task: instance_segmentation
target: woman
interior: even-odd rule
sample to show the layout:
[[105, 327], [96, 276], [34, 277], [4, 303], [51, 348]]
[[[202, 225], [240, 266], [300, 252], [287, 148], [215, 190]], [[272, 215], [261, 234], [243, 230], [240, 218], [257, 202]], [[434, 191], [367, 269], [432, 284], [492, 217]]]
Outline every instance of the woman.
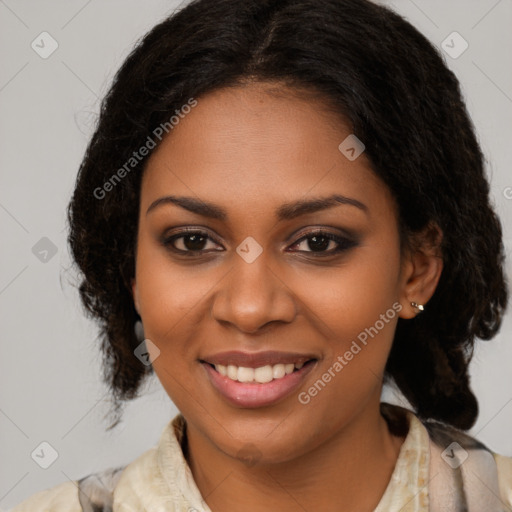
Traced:
[[[84, 277], [79, 291], [86, 308], [101, 326], [106, 378], [116, 399], [118, 422], [122, 401], [135, 397], [143, 379], [154, 371], [180, 413], [163, 431], [159, 444], [129, 464], [39, 493], [15, 508], [15, 512], [40, 510], [189, 511], [275, 510], [376, 511], [500, 511], [512, 508], [512, 459], [494, 453], [464, 433], [477, 419], [478, 405], [469, 385], [468, 366], [475, 339], [490, 339], [498, 332], [507, 302], [501, 226], [490, 204], [482, 154], [456, 80], [432, 45], [408, 23], [390, 10], [365, 0], [197, 0], [151, 30], [122, 65], [103, 104], [99, 124], [84, 157], [69, 210], [71, 251]], [[380, 402], [382, 387], [387, 380], [396, 384], [411, 405], [411, 411]]]

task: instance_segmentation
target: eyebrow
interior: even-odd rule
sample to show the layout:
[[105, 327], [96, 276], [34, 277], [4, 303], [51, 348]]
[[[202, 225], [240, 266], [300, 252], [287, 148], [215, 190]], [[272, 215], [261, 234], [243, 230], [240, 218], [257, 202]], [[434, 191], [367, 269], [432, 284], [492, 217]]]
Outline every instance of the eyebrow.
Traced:
[[[355, 207], [368, 214], [368, 207], [358, 200], [334, 193], [333, 195], [325, 197], [319, 197], [296, 201], [282, 204], [276, 211], [277, 220], [291, 220], [302, 215], [319, 211], [341, 205], [347, 205]], [[158, 207], [163, 205], [172, 204], [179, 206], [191, 212], [205, 217], [223, 221], [227, 219], [227, 211], [221, 207], [213, 203], [197, 199], [193, 197], [168, 195], [155, 200], [147, 209], [146, 215]]]

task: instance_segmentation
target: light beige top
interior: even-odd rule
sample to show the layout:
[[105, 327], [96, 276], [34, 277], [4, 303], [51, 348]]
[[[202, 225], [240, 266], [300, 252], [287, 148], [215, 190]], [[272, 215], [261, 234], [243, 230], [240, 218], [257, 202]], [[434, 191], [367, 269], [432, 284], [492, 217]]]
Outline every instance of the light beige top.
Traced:
[[[141, 455], [124, 469], [114, 491], [113, 512], [212, 512], [201, 497], [181, 448], [184, 420], [183, 416], [177, 415], [163, 430], [158, 444]], [[436, 509], [429, 494], [437, 475], [429, 475], [431, 457], [433, 452], [428, 432], [419, 419], [411, 411], [406, 412], [409, 430], [399, 453], [396, 465], [386, 490], [374, 512], [418, 512]], [[32, 496], [16, 507], [10, 512], [82, 512], [78, 497], [77, 481], [66, 482]], [[498, 506], [497, 510], [512, 511], [512, 458], [493, 454], [498, 470], [499, 491], [494, 492]], [[472, 485], [486, 485], [479, 478]], [[435, 487], [437, 493], [442, 483], [439, 478]]]

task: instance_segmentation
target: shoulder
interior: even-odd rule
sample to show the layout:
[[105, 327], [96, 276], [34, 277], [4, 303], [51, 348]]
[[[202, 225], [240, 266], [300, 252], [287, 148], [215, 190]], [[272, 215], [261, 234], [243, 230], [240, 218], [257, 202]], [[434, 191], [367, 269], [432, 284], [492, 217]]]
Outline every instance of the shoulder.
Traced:
[[449, 466], [462, 478], [463, 484], [466, 488], [466, 500], [470, 503], [479, 503], [480, 508], [487, 506], [486, 510], [502, 510], [503, 504], [512, 508], [512, 458], [495, 453], [480, 441], [467, 433], [441, 423], [433, 421], [425, 421], [425, 425], [433, 442], [438, 446], [440, 457], [445, 461], [442, 465], [445, 469]]
[[[432, 419], [420, 418], [413, 411], [394, 405], [382, 404], [382, 411], [390, 425], [390, 430], [402, 432], [407, 423], [407, 435], [406, 442], [414, 454], [424, 454], [416, 459], [428, 468], [429, 474], [434, 476], [429, 479], [428, 492], [431, 510], [471, 510], [502, 511], [504, 505], [512, 510], [512, 458], [495, 453], [480, 441], [466, 432]], [[408, 477], [408, 472], [402, 477], [405, 481]]]
[[512, 508], [512, 457], [508, 457], [501, 455], [497, 454], [493, 454], [497, 465], [498, 471], [498, 475], [501, 498], [502, 500], [507, 506]]
[[68, 481], [55, 486], [49, 489], [37, 492], [9, 511], [11, 512], [82, 512], [82, 508], [79, 501], [77, 482]]
[[93, 512], [107, 510], [111, 510], [113, 492], [125, 466], [122, 467], [111, 468], [91, 474], [78, 480], [61, 483], [49, 489], [41, 491], [31, 496], [9, 512]]
[[114, 467], [90, 474], [78, 480], [66, 482], [33, 495], [8, 512], [105, 512], [113, 510], [114, 503], [128, 503], [132, 506], [136, 506], [144, 496], [160, 492], [159, 486], [155, 482], [160, 482], [160, 487], [166, 487], [166, 482], [162, 481], [159, 466], [159, 457], [171, 457], [176, 458], [179, 450], [178, 436], [181, 441], [183, 430], [183, 418], [179, 415], [166, 426], [161, 434], [160, 445], [171, 445], [170, 451], [163, 454], [159, 452], [158, 445], [150, 448], [126, 465]]

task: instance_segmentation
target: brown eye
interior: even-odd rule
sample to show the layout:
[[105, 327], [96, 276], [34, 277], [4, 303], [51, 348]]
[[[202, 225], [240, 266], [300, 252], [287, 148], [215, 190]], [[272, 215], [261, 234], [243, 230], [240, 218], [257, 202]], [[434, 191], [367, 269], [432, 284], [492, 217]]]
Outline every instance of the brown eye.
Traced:
[[218, 245], [208, 236], [207, 232], [187, 230], [165, 238], [162, 242], [165, 247], [180, 253], [195, 253], [206, 252], [208, 249], [208, 241], [214, 242], [214, 245]]
[[326, 236], [322, 235], [313, 235], [315, 236], [310, 236], [304, 239], [299, 245], [306, 243], [306, 245], [311, 251], [316, 252], [322, 252], [326, 251], [328, 247], [334, 245], [336, 248], [336, 243], [330, 238]]
[[312, 253], [316, 255], [331, 255], [348, 249], [356, 245], [356, 242], [343, 237], [341, 237], [325, 231], [317, 231], [308, 234], [295, 243], [292, 247], [298, 247], [302, 245], [304, 248], [299, 250], [299, 252], [303, 252]]
[[207, 237], [203, 236], [200, 234], [188, 234], [174, 239], [175, 243], [178, 240], [182, 239], [182, 244], [186, 250], [195, 251], [202, 250], [205, 248]]
[[[349, 249], [357, 245], [357, 242], [334, 234], [326, 231], [316, 231], [307, 234], [293, 244], [293, 248], [302, 247], [296, 252], [305, 253], [309, 253], [316, 257], [329, 256], [336, 254]], [[189, 229], [166, 237], [162, 240], [162, 244], [167, 248], [178, 254], [194, 256], [215, 251], [221, 251], [225, 249], [215, 249], [221, 245], [216, 242], [205, 231]], [[207, 246], [210, 241], [210, 247]]]

